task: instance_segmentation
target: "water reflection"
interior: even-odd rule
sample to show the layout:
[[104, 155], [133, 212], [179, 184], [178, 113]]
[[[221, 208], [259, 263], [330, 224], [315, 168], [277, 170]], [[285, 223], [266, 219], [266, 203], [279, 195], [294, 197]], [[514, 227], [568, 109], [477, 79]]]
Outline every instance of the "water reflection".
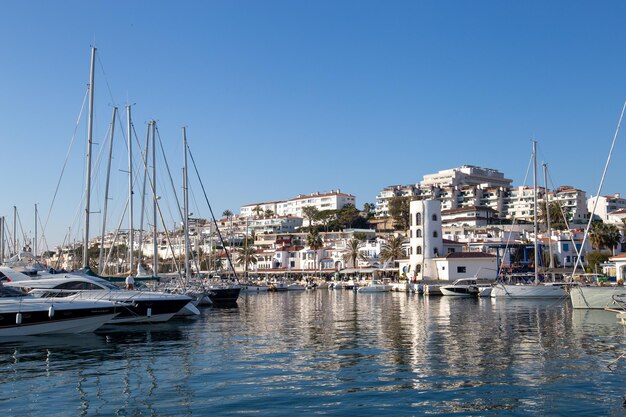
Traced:
[[494, 414], [506, 413], [529, 415], [562, 414], [567, 412], [605, 414], [620, 410], [624, 371], [612, 373], [605, 367], [624, 351], [623, 329], [609, 312], [573, 312], [568, 302], [495, 301], [488, 299], [429, 298], [406, 293], [360, 294], [354, 292], [317, 290], [310, 292], [255, 294], [241, 296], [236, 309], [204, 309], [200, 317], [160, 325], [116, 327], [91, 335], [69, 338], [40, 338], [0, 343], [0, 364], [6, 371], [0, 374], [0, 409], [14, 400], [27, 403], [25, 413], [38, 414], [52, 406], [80, 415], [229, 415], [248, 412], [277, 415], [291, 415], [295, 412], [363, 415], [387, 413], [405, 415], [429, 413]]

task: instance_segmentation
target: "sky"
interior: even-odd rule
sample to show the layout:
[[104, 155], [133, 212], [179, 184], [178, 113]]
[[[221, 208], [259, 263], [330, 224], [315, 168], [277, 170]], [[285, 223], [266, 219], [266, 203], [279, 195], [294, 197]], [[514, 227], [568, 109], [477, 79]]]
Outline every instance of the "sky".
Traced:
[[[626, 95], [626, 3], [619, 1], [591, 2], [573, 1], [313, 1], [55, 1], [9, 0], [0, 2], [0, 140], [3, 146], [4, 193], [0, 208], [12, 233], [13, 207], [17, 207], [19, 237], [34, 235], [34, 207], [37, 203], [40, 221], [38, 232], [45, 228], [45, 247], [82, 239], [87, 127], [87, 107], [81, 109], [89, 81], [90, 47], [97, 47], [94, 117], [94, 165], [90, 236], [101, 234], [108, 131], [113, 105], [120, 108], [114, 143], [107, 231], [129, 222], [122, 217], [127, 191], [126, 105], [131, 106], [135, 142], [143, 144], [148, 120], [155, 120], [167, 159], [157, 157], [157, 188], [166, 225], [173, 227], [179, 219], [164, 161], [169, 165], [174, 186], [180, 191], [183, 125], [208, 198], [216, 214], [248, 204], [288, 199], [300, 194], [337, 189], [355, 195], [359, 209], [388, 185], [417, 183], [427, 174], [467, 164], [501, 170], [516, 185], [533, 184], [526, 176], [533, 139], [538, 140], [538, 160], [548, 164], [552, 186], [571, 185], [595, 196]], [[619, 137], [601, 194], [624, 193], [621, 170], [626, 162], [626, 141]], [[190, 165], [193, 216], [208, 217], [208, 208], [195, 173]], [[142, 176], [135, 178], [135, 224], [140, 223]], [[142, 163], [135, 144], [134, 170], [141, 171]]]

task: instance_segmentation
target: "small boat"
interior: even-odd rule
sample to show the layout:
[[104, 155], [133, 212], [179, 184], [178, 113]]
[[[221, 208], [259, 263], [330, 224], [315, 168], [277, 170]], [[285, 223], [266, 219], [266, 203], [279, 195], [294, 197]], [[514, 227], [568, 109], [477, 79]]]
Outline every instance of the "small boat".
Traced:
[[299, 283], [294, 282], [287, 285], [287, 290], [290, 291], [298, 291], [305, 290], [306, 288], [305, 286]]
[[360, 293], [366, 293], [385, 292], [389, 292], [391, 288], [391, 286], [382, 283], [381, 281], [377, 280], [373, 280], [372, 282], [367, 285], [368, 286], [358, 288], [357, 292]]
[[479, 282], [476, 278], [463, 278], [455, 280], [451, 285], [444, 285], [439, 288], [443, 296], [447, 296], [468, 297], [475, 296], [479, 295], [481, 288], [487, 288], [491, 289], [491, 285], [486, 283]]
[[254, 293], [267, 292], [270, 288], [270, 286], [268, 285], [253, 283], [246, 283], [242, 285], [241, 286], [241, 292], [244, 293]]

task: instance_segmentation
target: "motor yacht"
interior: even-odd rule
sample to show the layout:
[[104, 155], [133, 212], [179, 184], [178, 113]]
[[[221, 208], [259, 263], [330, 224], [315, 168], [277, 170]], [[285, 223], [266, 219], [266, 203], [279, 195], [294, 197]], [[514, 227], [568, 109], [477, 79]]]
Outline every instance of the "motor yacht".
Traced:
[[102, 300], [128, 304], [119, 310], [119, 314], [111, 320], [111, 324], [151, 322], [151, 323], [164, 322], [171, 318], [192, 300], [190, 296], [138, 290], [124, 290], [101, 278], [75, 273], [44, 275], [37, 279], [16, 272], [8, 274], [3, 268], [3, 275], [12, 280], [3, 285], [21, 289], [38, 298], [62, 297], [70, 301], [78, 301], [90, 299]]
[[13, 288], [0, 285], [0, 337], [9, 337], [28, 336], [50, 334], [76, 334], [92, 332], [109, 322], [125, 307], [121, 304], [103, 300], [71, 300], [64, 298], [55, 298], [41, 299], [33, 297]]

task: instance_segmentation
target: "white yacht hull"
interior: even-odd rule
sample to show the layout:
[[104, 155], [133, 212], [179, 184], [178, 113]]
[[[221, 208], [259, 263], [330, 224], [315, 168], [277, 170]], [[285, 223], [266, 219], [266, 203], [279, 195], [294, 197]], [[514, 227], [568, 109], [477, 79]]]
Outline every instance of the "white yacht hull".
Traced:
[[117, 314], [107, 314], [105, 315], [95, 316], [78, 319], [52, 321], [47, 323], [42, 323], [26, 325], [22, 325], [14, 327], [2, 329], [0, 332], [0, 336], [6, 337], [42, 335], [57, 334], [76, 334], [89, 333], [93, 332], [105, 324], [111, 321]]
[[472, 288], [466, 287], [443, 286], [439, 288], [443, 296], [466, 297], [474, 297], [478, 294], [478, 290], [475, 286], [472, 290]]
[[626, 287], [621, 287], [609, 286], [605, 287], [583, 286], [575, 286], [570, 288], [569, 295], [574, 309], [603, 309], [606, 307], [611, 307], [613, 304], [613, 296], [617, 296], [626, 297]]
[[514, 299], [558, 299], [567, 297], [567, 293], [563, 287], [556, 285], [518, 285], [498, 284], [493, 287], [491, 291], [491, 298]]

